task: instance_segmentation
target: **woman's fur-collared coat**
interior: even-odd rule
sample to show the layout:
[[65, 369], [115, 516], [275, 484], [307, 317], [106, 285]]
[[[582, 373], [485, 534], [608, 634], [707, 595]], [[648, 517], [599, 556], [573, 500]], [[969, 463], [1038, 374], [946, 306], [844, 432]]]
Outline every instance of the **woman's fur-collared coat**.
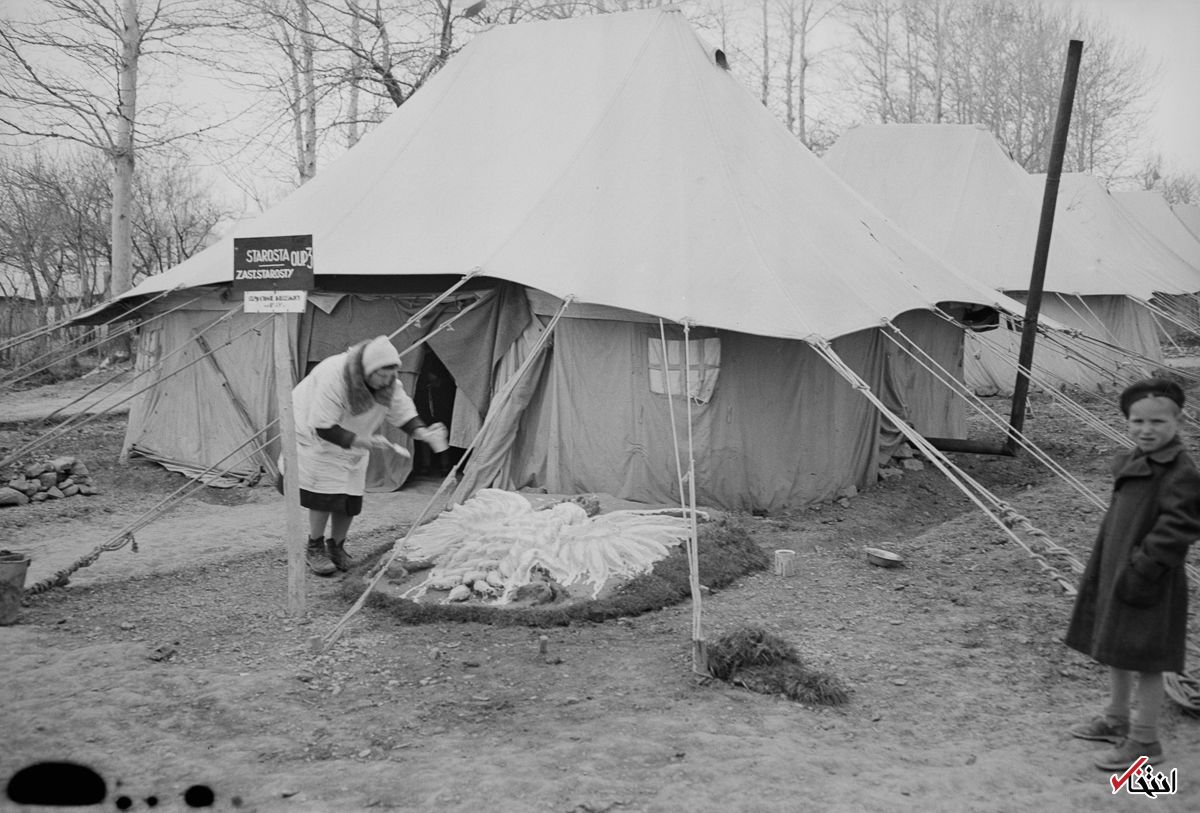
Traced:
[[1065, 640], [1067, 645], [1108, 666], [1142, 672], [1183, 671], [1185, 662], [1188, 586], [1184, 563], [1190, 544], [1200, 538], [1200, 475], [1178, 438], [1150, 454], [1135, 450], [1118, 455], [1112, 467], [1114, 480], [1111, 504], [1103, 520], [1082, 578]]

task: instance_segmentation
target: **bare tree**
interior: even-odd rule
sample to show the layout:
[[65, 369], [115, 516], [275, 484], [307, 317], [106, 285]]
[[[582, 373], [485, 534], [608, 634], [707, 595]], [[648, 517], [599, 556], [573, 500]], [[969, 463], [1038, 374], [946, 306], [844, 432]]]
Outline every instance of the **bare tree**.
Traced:
[[865, 107], [870, 117], [882, 123], [896, 121], [895, 86], [893, 67], [895, 59], [895, 31], [899, 8], [896, 0], [855, 0], [847, 5], [847, 23], [854, 35], [855, 43], [852, 52], [859, 66], [859, 86], [866, 94]]
[[1151, 64], [1144, 49], [1130, 47], [1106, 27], [1092, 20], [1071, 15], [1064, 18], [1064, 25], [1073, 38], [1083, 40], [1085, 44], [1070, 144], [1074, 156], [1073, 169], [1108, 176], [1117, 175], [1134, 160], [1127, 147], [1149, 120], [1148, 92], [1158, 77], [1159, 68]]
[[[84, 309], [106, 294], [107, 270], [110, 254], [111, 173], [102, 157], [75, 150], [60, 150], [53, 154], [31, 150], [0, 163], [0, 263], [21, 272], [38, 305], [49, 308], [72, 304]], [[135, 281], [178, 264], [211, 242], [218, 225], [230, 217], [228, 209], [217, 202], [182, 154], [150, 155], [139, 162], [130, 210], [132, 267]]]
[[1173, 205], [1178, 204], [1189, 204], [1200, 203], [1200, 178], [1194, 173], [1174, 173], [1163, 177], [1160, 190], [1167, 202]]
[[945, 104], [949, 56], [952, 45], [952, 23], [956, 0], [906, 0], [903, 7], [903, 16], [911, 57], [907, 66], [909, 81], [917, 87], [909, 89], [911, 116], [916, 119], [918, 105], [922, 108], [920, 117], [939, 124], [946, 118]]
[[[485, 18], [485, 2], [457, 3], [452, 0], [236, 0], [241, 24], [251, 41], [249, 51], [258, 57], [241, 61], [235, 85], [281, 103], [280, 114], [268, 117], [289, 130], [297, 176], [301, 184], [315, 175], [323, 134], [338, 128], [345, 133], [346, 146], [353, 146], [365, 130], [382, 120], [388, 110], [400, 106], [461, 47], [460, 26], [471, 20], [471, 34], [502, 13], [514, 20], [531, 10], [528, 3], [509, 4]], [[256, 131], [254, 137], [272, 140], [270, 123]]]
[[229, 208], [215, 199], [195, 168], [189, 164], [184, 154], [176, 153], [154, 156], [140, 163], [135, 190], [133, 213], [134, 235], [133, 246], [135, 279], [160, 273], [182, 262], [211, 243], [219, 227], [233, 216]]
[[808, 107], [809, 73], [819, 56], [812, 46], [813, 31], [838, 8], [839, 3], [819, 0], [776, 0], [782, 40], [780, 46], [783, 51], [783, 71], [784, 121], [788, 128], [807, 146], [812, 146], [808, 131]]
[[131, 232], [130, 209], [137, 152], [185, 136], [167, 126], [174, 110], [167, 104], [151, 110], [139, 104], [140, 72], [147, 60], [161, 63], [184, 55], [189, 38], [215, 25], [200, 0], [120, 0], [115, 5], [97, 0], [41, 0], [42, 17], [27, 23], [5, 23], [0, 32], [0, 137], [73, 141], [104, 153], [112, 167], [111, 245], [111, 295], [123, 293], [131, 284]]
[[0, 262], [21, 272], [42, 319], [55, 322], [69, 305], [89, 306], [98, 292], [110, 252], [109, 237], [110, 175], [96, 159], [68, 152], [55, 158], [38, 152], [0, 162]]
[[1070, 11], [1055, 10], [1032, 0], [856, 0], [847, 6], [846, 20], [852, 31], [858, 63], [854, 71], [864, 95], [862, 106], [867, 116], [882, 122], [945, 121], [985, 125], [1028, 171], [1045, 171], [1068, 41], [1081, 38], [1086, 44], [1075, 99], [1066, 169], [1109, 177], [1127, 163], [1126, 146], [1149, 115], [1142, 102], [1154, 77], [1143, 52], [1128, 47], [1100, 23]]
[[1200, 178], [1194, 173], [1166, 173], [1163, 168], [1164, 160], [1161, 153], [1153, 153], [1143, 159], [1141, 164], [1133, 174], [1132, 179], [1140, 189], [1159, 191], [1169, 204], [1188, 204], [1200, 201]]

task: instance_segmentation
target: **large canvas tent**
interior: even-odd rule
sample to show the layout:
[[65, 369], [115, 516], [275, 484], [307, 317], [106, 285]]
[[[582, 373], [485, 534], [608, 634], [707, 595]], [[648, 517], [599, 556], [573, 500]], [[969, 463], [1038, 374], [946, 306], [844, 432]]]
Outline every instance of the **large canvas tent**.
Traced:
[[[880, 415], [814, 350], [831, 346], [876, 391], [926, 435], [962, 436], [965, 422], [955, 397], [886, 341], [883, 325], [897, 325], [950, 371], [962, 370], [962, 333], [937, 313], [975, 307], [1016, 309], [1017, 303], [952, 271], [863, 202], [751, 97], [677, 11], [666, 9], [500, 27], [478, 37], [391, 117], [317, 177], [225, 240], [133, 290], [109, 309], [144, 302], [142, 313], [167, 313], [143, 330], [144, 365], [158, 368], [159, 383], [131, 413], [127, 446], [175, 466], [207, 466], [272, 417], [268, 336], [252, 329], [256, 314], [235, 313], [220, 323], [207, 343], [230, 345], [176, 375], [196, 346], [194, 332], [240, 304], [229, 290], [233, 236], [313, 234], [317, 295], [292, 327], [297, 371], [358, 339], [397, 329], [411, 313], [466, 274], [469, 283], [395, 342], [402, 349], [484, 293], [486, 301], [428, 345], [454, 383], [453, 434], [463, 446], [463, 424], [491, 426], [467, 466], [479, 484], [599, 492], [654, 503], [679, 499], [671, 409], [681, 426], [686, 404], [694, 420], [697, 499], [724, 507], [773, 510], [831, 496], [844, 486], [873, 483], [879, 459]], [[549, 350], [534, 356], [516, 389], [496, 390], [527, 353], [551, 313], [561, 313]], [[406, 473], [393, 460], [373, 468], [373, 488], [396, 488]], [[410, 386], [423, 363], [408, 358]]]
[[[1043, 189], [1009, 156], [986, 129], [972, 125], [893, 125], [856, 126], [843, 135], [824, 156], [827, 164], [899, 226], [948, 263], [976, 279], [1023, 301], [1029, 289]], [[1056, 322], [1153, 360], [1162, 358], [1154, 318], [1143, 304], [1164, 287], [1175, 292], [1175, 285], [1150, 274], [1141, 261], [1131, 266], [1134, 249], [1113, 251], [1111, 241], [1093, 242], [1080, 219], [1068, 210], [1080, 200], [1067, 201], [1066, 215], [1056, 218], [1045, 277], [1042, 313]], [[1043, 344], [1035, 353], [1033, 374], [1048, 382], [1092, 388], [1118, 384], [1129, 375], [1128, 354], [1090, 347], [1086, 355]], [[1020, 330], [1002, 320], [1001, 329], [970, 338], [965, 364], [967, 380], [977, 391], [1011, 392]]]

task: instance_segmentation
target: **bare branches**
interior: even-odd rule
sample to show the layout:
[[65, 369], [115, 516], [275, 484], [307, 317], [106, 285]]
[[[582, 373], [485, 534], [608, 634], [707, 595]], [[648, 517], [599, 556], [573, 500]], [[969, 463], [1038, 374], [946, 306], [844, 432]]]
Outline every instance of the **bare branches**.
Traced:
[[1068, 40], [1083, 39], [1085, 46], [1070, 137], [1067, 169], [1109, 175], [1127, 162], [1128, 143], [1149, 114], [1140, 102], [1154, 79], [1142, 52], [1127, 48], [1102, 25], [1068, 13], [1057, 13], [1032, 0], [855, 0], [847, 8], [859, 63], [856, 69], [863, 105], [878, 121], [975, 123], [986, 125], [1026, 169], [1044, 172]]

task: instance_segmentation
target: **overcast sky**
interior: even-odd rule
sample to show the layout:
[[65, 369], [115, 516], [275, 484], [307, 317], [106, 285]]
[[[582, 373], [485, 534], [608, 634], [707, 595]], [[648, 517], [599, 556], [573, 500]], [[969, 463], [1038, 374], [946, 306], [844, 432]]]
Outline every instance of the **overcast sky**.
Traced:
[[[1090, 13], [1102, 14], [1107, 17], [1115, 33], [1146, 49], [1148, 57], [1162, 60], [1161, 82], [1153, 125], [1165, 162], [1165, 169], [1170, 172], [1190, 172], [1200, 175], [1200, 0], [1083, 0], [1083, 7]], [[1085, 41], [1082, 60], [1087, 60], [1087, 45]], [[1068, 2], [1072, 0], [1052, 0], [1056, 2]]]
[[[1162, 60], [1158, 88], [1153, 99], [1156, 109], [1145, 143], [1129, 145], [1137, 163], [1151, 149], [1157, 148], [1163, 154], [1165, 171], [1172, 173], [1190, 172], [1200, 176], [1200, 0], [1042, 0], [1052, 4], [1074, 5], [1089, 14], [1106, 16], [1114, 33], [1145, 49], [1149, 58]], [[0, 9], [19, 18], [30, 8], [36, 8], [39, 0], [0, 0]], [[224, 97], [227, 93], [206, 94], [203, 83], [192, 81], [192, 95]], [[1083, 60], [1089, 58], [1085, 41]], [[1064, 42], [1063, 55], [1065, 60], [1066, 46]]]

